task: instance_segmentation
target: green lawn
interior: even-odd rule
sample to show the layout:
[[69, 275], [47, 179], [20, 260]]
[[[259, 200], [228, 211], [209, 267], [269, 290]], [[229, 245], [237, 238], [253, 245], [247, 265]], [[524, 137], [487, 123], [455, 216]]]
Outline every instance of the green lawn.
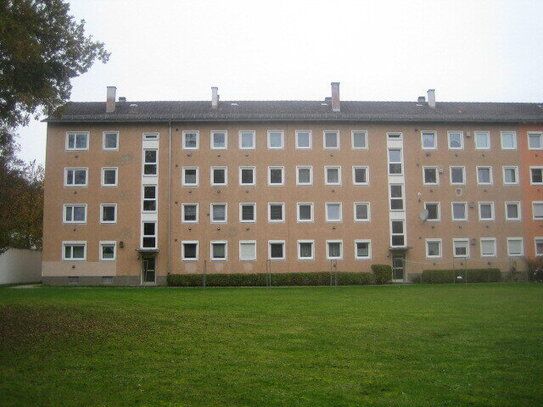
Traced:
[[296, 288], [183, 289], [173, 288], [64, 288], [42, 287], [31, 289], [0, 288], [0, 406], [398, 406], [539, 406], [543, 404], [543, 284], [489, 284], [485, 285], [439, 285]]

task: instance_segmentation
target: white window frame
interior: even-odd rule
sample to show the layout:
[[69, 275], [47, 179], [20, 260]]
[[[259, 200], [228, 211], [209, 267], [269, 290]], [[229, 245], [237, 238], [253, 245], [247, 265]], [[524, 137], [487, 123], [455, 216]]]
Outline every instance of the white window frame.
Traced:
[[[239, 252], [238, 253], [240, 262], [241, 261], [256, 261], [257, 259], [257, 241], [255, 240], [240, 240], [238, 244], [238, 248]], [[255, 255], [250, 258], [243, 258], [242, 255], [242, 245], [248, 245], [246, 244], [250, 244], [254, 245], [254, 254]]]
[[[438, 166], [422, 166], [422, 175], [423, 185], [431, 186], [435, 186], [439, 185], [440, 181], [440, 167]], [[434, 183], [430, 182], [426, 182], [425, 176], [425, 172], [427, 169], [431, 169], [435, 170], [436, 174], [436, 182]]]
[[[118, 131], [104, 131], [102, 134], [102, 149], [105, 151], [118, 151], [120, 147], [120, 132]], [[106, 135], [111, 135], [113, 134], [117, 135], [116, 136], [116, 147], [114, 148], [109, 147], [111, 148], [106, 147]]]
[[[449, 176], [450, 184], [453, 185], [465, 185], [466, 183], [466, 167], [464, 166], [450, 166], [449, 169]], [[453, 168], [461, 168], [462, 170], [462, 182], [453, 182], [452, 171], [453, 173]]]
[[[404, 165], [403, 148], [399, 147], [390, 147], [388, 148], [387, 149], [387, 174], [390, 176], [399, 176], [404, 175]], [[399, 162], [395, 161], [391, 162], [390, 159], [390, 152], [393, 151], [399, 151], [400, 153], [400, 160]], [[400, 166], [400, 172], [396, 173], [397, 172], [391, 172], [391, 165], [397, 165], [399, 164]], [[399, 134], [397, 133], [387, 133], [389, 137], [390, 135], [391, 134]], [[401, 141], [401, 136], [400, 139]]]
[[431, 222], [440, 222], [441, 220], [441, 206], [439, 201], [427, 201], [429, 202], [424, 202], [424, 206], [425, 210], [428, 210], [427, 205], [437, 205], [437, 218], [435, 219], [429, 219], [431, 218], [426, 219], [426, 221]]
[[[474, 131], [474, 139], [475, 149], [478, 150], [490, 150], [491, 148], [491, 141], [490, 132], [488, 131], [480, 130], [478, 131]], [[488, 142], [488, 146], [486, 147], [479, 147], [477, 143], [478, 137], [479, 136], [484, 136], [482, 135], [486, 136]]]
[[[529, 170], [530, 184], [533, 185], [543, 185], [543, 166], [530, 166]], [[534, 182], [532, 176], [532, 171], [533, 169], [540, 170], [542, 174], [542, 182]]]
[[[325, 202], [325, 218], [326, 222], [335, 223], [339, 223], [343, 222], [343, 213], [342, 202]], [[339, 219], [329, 219], [328, 209], [329, 205], [338, 205], [339, 207]]]
[[[112, 261], [116, 261], [117, 249], [116, 241], [99, 241], [99, 260], [102, 261], [110, 262]], [[113, 246], [113, 258], [104, 258], [103, 255], [103, 246]]]
[[[297, 222], [300, 223], [309, 223], [314, 222], [314, 206], [313, 202], [297, 202], [296, 209]], [[310, 219], [301, 219], [300, 216], [300, 206], [310, 206], [310, 215], [311, 215]]]
[[[478, 211], [479, 221], [483, 222], [488, 221], [494, 221], [495, 219], [495, 206], [493, 201], [479, 201], [478, 204]], [[482, 205], [490, 205], [492, 214], [492, 217], [487, 219], [488, 218], [483, 219], [481, 216], [481, 209]]]
[[[224, 240], [211, 240], [210, 243], [210, 260], [213, 261], [228, 261], [228, 241]], [[223, 258], [215, 258], [214, 255], [213, 250], [213, 246], [216, 244], [224, 244], [225, 257]]]
[[[392, 247], [406, 247], [407, 245], [406, 228], [406, 223], [405, 219], [391, 219], [389, 223], [390, 241], [391, 248]], [[401, 233], [395, 232], [393, 230], [393, 223], [401, 223], [402, 225], [402, 231]], [[398, 237], [396, 236], [401, 236], [403, 239], [403, 244], [401, 245], [394, 245], [393, 243], [394, 237]]]
[[[63, 241], [61, 247], [61, 257], [63, 261], [86, 261], [87, 257], [87, 241]], [[66, 258], [65, 255], [65, 247], [68, 246], [73, 246], [75, 245], [82, 245], [84, 249], [83, 256], [83, 258]], [[72, 256], [73, 254], [73, 248], [72, 250]]]
[[[63, 223], [66, 224], [86, 224], [87, 222], [87, 204], [85, 203], [68, 203], [63, 205]], [[67, 210], [68, 207], [72, 207], [72, 220], [74, 216], [74, 207], [83, 207], [84, 209], [85, 219], [82, 221], [73, 221], [75, 220], [70, 221], [66, 220]]]
[[[543, 150], [543, 132], [531, 131], [527, 133], [528, 150]], [[538, 136], [539, 138], [539, 147], [531, 147], [530, 144], [530, 136]]]
[[[309, 186], [313, 185], [313, 167], [311, 166], [297, 166], [296, 169], [296, 185], [303, 186]], [[309, 176], [310, 180], [309, 183], [304, 183], [300, 182], [299, 171], [301, 169], [308, 169], [309, 171]]]
[[[518, 166], [502, 166], [502, 172], [503, 184], [506, 185], [518, 185], [519, 183], [519, 173]], [[511, 170], [511, 168], [514, 172], [515, 176], [515, 182], [507, 182], [506, 179], [506, 170]]]
[[[64, 187], [76, 188], [79, 187], [87, 187], [89, 182], [89, 171], [88, 167], [65, 167], [64, 170]], [[85, 172], [85, 183], [83, 184], [68, 184], [68, 172], [71, 171], [78, 171], [80, 170], [84, 170]], [[75, 172], [73, 175], [73, 179], [75, 182]]]
[[142, 135], [144, 141], [159, 141], [160, 135], [158, 132], [144, 132]]
[[[117, 203], [101, 203], [100, 206], [100, 223], [103, 224], [116, 224], [117, 222], [118, 216], [118, 212]], [[107, 207], [111, 207], [112, 205], [115, 209], [115, 219], [112, 221], [104, 221], [103, 216], [104, 218], [104, 208]]]
[[[144, 184], [143, 183], [141, 192], [142, 196], [142, 204], [141, 208], [143, 213], [156, 213], [158, 209], [158, 185], [154, 184]], [[155, 198], [145, 198], [145, 188], [147, 187], [153, 187], [155, 190]], [[155, 203], [155, 209], [153, 210], [145, 210], [144, 207], [144, 203], [147, 201], [154, 201]]]
[[[311, 261], [315, 259], [315, 241], [313, 240], [303, 239], [301, 240], [297, 240], [297, 256], [298, 260], [305, 261]], [[311, 244], [311, 257], [302, 257], [301, 254], [301, 244]]]
[[[442, 239], [440, 238], [428, 238], [426, 239], [425, 240], [425, 246], [426, 258], [441, 258], [443, 254], [443, 250]], [[430, 255], [429, 252], [429, 243], [438, 243], [439, 250], [439, 254], [437, 255]]]
[[[479, 242], [480, 246], [480, 256], [483, 257], [496, 257], [497, 253], [496, 240], [496, 238], [492, 237], [481, 237]], [[483, 242], [490, 242], [492, 243], [493, 249], [492, 254], [485, 254], [483, 250]]]
[[537, 248], [538, 241], [539, 242], [543, 243], [543, 236], [537, 236], [535, 237], [534, 238], [534, 253], [536, 257], [540, 257], [543, 256], [543, 251], [540, 253], [538, 253]]
[[[371, 206], [370, 202], [354, 202], [353, 205], [353, 218], [354, 222], [371, 222]], [[356, 216], [356, 209], [358, 205], [365, 205], [367, 208], [367, 215], [368, 215], [367, 219], [358, 219]]]
[[[182, 167], [182, 172], [181, 176], [182, 184], [183, 187], [198, 187], [199, 185], [199, 167], [197, 166], [186, 166]], [[186, 183], [186, 171], [188, 170], [196, 170], [196, 181], [194, 184]]]
[[[324, 166], [324, 175], [325, 185], [338, 186], [342, 185], [342, 167], [340, 166]], [[337, 169], [338, 171], [338, 181], [337, 183], [333, 183], [329, 182], [328, 177], [328, 169]]]
[[[285, 204], [284, 202], [268, 202], [268, 222], [271, 223], [283, 223], [286, 221]], [[271, 217], [271, 206], [273, 205], [280, 205], [282, 208], [282, 219], [278, 220], [272, 220]]]
[[[146, 220], [141, 222], [141, 238], [140, 240], [141, 248], [146, 249], [156, 249], [158, 244], [158, 221], [156, 220], [150, 220], [148, 221]], [[154, 224], [154, 234], [152, 235], [145, 235], [144, 232], [145, 228], [144, 224]], [[145, 238], [153, 238], [155, 243], [154, 246], [150, 247], [151, 246], [147, 247], [144, 246], [144, 242]]]
[[[268, 166], [268, 186], [284, 186], [285, 184], [285, 167], [283, 166]], [[280, 169], [281, 171], [281, 183], [271, 183], [271, 170], [273, 169]]]
[[[369, 138], [368, 131], [366, 130], [351, 130], [351, 146], [353, 150], [368, 150], [369, 148]], [[356, 147], [355, 144], [355, 134], [364, 134], [365, 142], [365, 147]]]
[[[326, 150], [339, 150], [340, 148], [340, 131], [338, 130], [324, 130], [323, 133], [323, 149]], [[328, 133], [335, 133], [337, 141], [337, 146], [335, 147], [327, 147], [326, 144], [326, 134]]]
[[[519, 257], [524, 256], [524, 249], [523, 238], [521, 237], [507, 237], [507, 255], [510, 257]], [[518, 254], [512, 254], [510, 244], [512, 242], [520, 242], [520, 246], [521, 252]]]
[[[352, 177], [353, 185], [361, 186], [365, 186], [369, 185], [369, 166], [352, 166]], [[356, 176], [355, 178], [356, 171], [357, 169], [361, 169], [365, 170], [365, 174], [366, 182], [356, 182]]]
[[[101, 186], [104, 187], [117, 187], [118, 185], [118, 176], [119, 170], [118, 172], [118, 167], [102, 167], [101, 170]], [[111, 170], [115, 171], [115, 183], [113, 184], [105, 184], [105, 171], [108, 171]]]
[[[254, 202], [240, 202], [239, 205], [239, 219], [240, 223], [256, 223], [257, 218], [256, 203]], [[251, 220], [244, 220], [243, 217], [243, 207], [245, 206], [252, 206], [253, 208], [253, 219]]]
[[[213, 224], [226, 224], [228, 221], [228, 204], [225, 202], [212, 202], [214, 203], [210, 203], [210, 222]], [[225, 209], [225, 217], [224, 221], [222, 220], [215, 220], [214, 217], [214, 212], [213, 210], [215, 206], [219, 206], [220, 205], [224, 205]]]
[[[451, 202], [451, 220], [454, 222], [463, 222], [468, 221], [469, 217], [468, 211], [469, 207], [468, 208], [468, 203], [464, 201], [453, 201], [455, 202]], [[454, 214], [454, 205], [456, 204], [460, 204], [464, 205], [465, 218], [463, 219], [455, 219]]]
[[[267, 148], [270, 150], [281, 150], [285, 148], [285, 134], [284, 130], [268, 130], [267, 133]], [[281, 139], [281, 144], [279, 147], [275, 147], [271, 146], [271, 134], [273, 133], [279, 133], [281, 136], [280, 141]]]
[[[477, 185], [493, 185], [493, 170], [492, 166], [476, 166], [476, 179]], [[479, 175], [479, 170], [482, 169], [488, 169], [489, 173], [489, 182], [481, 182]]]
[[[182, 203], [181, 206], [181, 222], [185, 224], [195, 224], [199, 223], [199, 203]], [[185, 208], [188, 206], [195, 206], [196, 208], [196, 218], [193, 222], [193, 220], [186, 220], [185, 217]]]
[[[372, 257], [372, 248], [371, 239], [355, 239], [354, 242], [354, 256], [355, 260], [370, 260]], [[367, 243], [368, 245], [368, 256], [364, 257], [358, 255], [357, 247], [358, 243]]]
[[[90, 140], [90, 132], [88, 131], [68, 131], [65, 135], [65, 150], [68, 151], [87, 151], [89, 150]], [[75, 147], [77, 143], [77, 136], [80, 135], [85, 135], [86, 137], [86, 146], [83, 148], [79, 148]], [[74, 136], [74, 143], [74, 147], [72, 148], [69, 147], [69, 140], [70, 136]]]
[[[310, 130], [296, 130], [295, 133], [295, 148], [301, 150], [311, 150], [312, 148], [312, 131]], [[299, 139], [298, 137], [300, 133], [307, 133], [309, 137], [309, 145], [308, 147], [302, 146], [299, 145]]]
[[392, 141], [399, 141], [403, 140], [403, 133], [401, 132], [387, 132], [387, 140]]
[[[194, 262], [199, 260], [199, 241], [195, 240], [182, 240], [181, 243], [181, 260], [183, 261], [190, 262]], [[194, 258], [187, 258], [185, 252], [185, 244], [195, 244], [196, 246], [196, 257]]]
[[[420, 135], [421, 133], [421, 146], [422, 150], [437, 150], [438, 146], [437, 133], [437, 131], [433, 130], [421, 130]], [[433, 138], [434, 142], [432, 147], [425, 147], [424, 144], [424, 135], [427, 135], [425, 134], [429, 134], [433, 135]]]
[[[142, 176], [145, 177], [158, 177], [159, 175], [159, 152], [158, 148], [144, 148], [142, 151]], [[147, 151], [155, 151], [156, 153], [156, 161], [154, 162], [146, 162], [145, 160], [145, 156]], [[145, 166], [147, 165], [155, 165], [156, 167], [156, 173], [152, 174], [146, 174], [145, 171]]]
[[543, 220], [543, 217], [540, 218], [535, 216], [535, 209], [536, 205], [542, 205], [543, 207], [543, 201], [532, 201], [532, 219], [535, 221], [539, 221]]
[[[453, 257], [456, 258], [466, 258], [464, 259], [470, 258], [470, 239], [468, 238], [454, 238], [452, 239], [453, 247]], [[457, 244], [459, 244], [460, 243], [465, 244], [466, 248], [466, 255], [458, 255], [456, 252]]]
[[[185, 150], [197, 150], [199, 149], [199, 145], [200, 135], [198, 130], [183, 130], [182, 133], [182, 149]], [[187, 143], [186, 136], [189, 134], [195, 134], [196, 136], [196, 146], [194, 147], [187, 147]]]
[[[510, 130], [506, 131], [501, 131], [500, 133], [501, 149], [504, 150], [517, 150], [518, 146], [517, 138], [517, 134], [516, 131]], [[505, 147], [504, 144], [504, 136], [508, 134], [512, 134], [513, 136], [513, 147]]]
[[[255, 150], [256, 148], [256, 134], [255, 130], [239, 130], [238, 134], [239, 140], [239, 149], [242, 150]], [[242, 144], [244, 134], [250, 134], [251, 136], [252, 142], [252, 146], [248, 147], [244, 147]]]
[[[450, 130], [447, 132], [448, 140], [448, 149], [451, 150], [463, 150], [464, 148], [464, 132], [460, 130]], [[459, 134], [460, 136], [460, 142], [461, 146], [459, 147], [451, 147], [451, 136], [455, 134]]]
[[[406, 209], [405, 185], [401, 183], [389, 183], [388, 187], [389, 191], [389, 211], [394, 212], [398, 212], [405, 211]], [[396, 187], [399, 186], [400, 188], [401, 193], [401, 197], [392, 197], [392, 187]], [[392, 202], [400, 200], [401, 200], [402, 204], [402, 208], [393, 208]]]
[[[275, 261], [282, 261], [286, 260], [286, 245], [285, 240], [268, 240], [268, 260]], [[283, 256], [280, 258], [272, 258], [271, 253], [272, 255], [271, 250], [272, 244], [282, 244], [283, 248]]]
[[[242, 186], [255, 186], [256, 184], [256, 167], [254, 166], [240, 166], [238, 171], [239, 177], [239, 185]], [[243, 183], [243, 181], [242, 174], [243, 170], [251, 170], [253, 175], [252, 178], [253, 178], [252, 183]]]
[[[226, 166], [211, 166], [210, 169], [210, 185], [213, 186], [227, 186], [228, 184], [228, 167]], [[215, 170], [224, 170], [224, 183], [215, 183], [214, 180], [214, 174]]]
[[[508, 221], [518, 221], [522, 220], [521, 206], [521, 202], [519, 201], [505, 201], [504, 204], [505, 215], [505, 219]], [[509, 204], [513, 204], [517, 206], [518, 217], [516, 218], [509, 218], [507, 208]]]
[[[327, 260], [342, 260], [343, 258], [343, 240], [337, 239], [333, 239], [329, 240], [326, 240], [326, 256]], [[340, 253], [339, 257], [331, 257], [330, 255], [329, 244], [331, 243], [339, 243], [340, 247]]]
[[[210, 133], [210, 149], [213, 150], [227, 150], [228, 148], [228, 131], [226, 130], [211, 130]], [[220, 133], [224, 133], [225, 137], [225, 143], [224, 147], [219, 147], [215, 146], [214, 139], [214, 135]]]

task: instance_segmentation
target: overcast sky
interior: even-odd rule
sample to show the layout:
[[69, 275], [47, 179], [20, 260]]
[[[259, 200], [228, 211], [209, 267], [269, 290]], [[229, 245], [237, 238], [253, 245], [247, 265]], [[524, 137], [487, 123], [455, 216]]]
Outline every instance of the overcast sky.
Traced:
[[[107, 85], [117, 86], [117, 96], [125, 96], [130, 101], [155, 100], [206, 100], [211, 98], [210, 86], [218, 86], [222, 100], [320, 100], [330, 95], [330, 81], [340, 81], [342, 100], [414, 100], [429, 88], [436, 88], [436, 101], [543, 102], [543, 0], [477, 0], [341, 1], [298, 0], [280, 1], [233, 0], [223, 1], [188, 0], [70, 0], [71, 12], [76, 18], [85, 20], [87, 33], [104, 42], [112, 55], [108, 64], [98, 63], [87, 73], [73, 81], [72, 101], [105, 101]], [[45, 161], [45, 125], [34, 121], [29, 127], [20, 130], [21, 157], [26, 160]]]

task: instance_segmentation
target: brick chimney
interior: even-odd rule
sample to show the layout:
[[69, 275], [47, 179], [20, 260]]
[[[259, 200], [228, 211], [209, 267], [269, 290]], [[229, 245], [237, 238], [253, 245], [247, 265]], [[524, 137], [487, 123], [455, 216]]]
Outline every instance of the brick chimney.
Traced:
[[211, 88], [212, 92], [212, 100], [211, 105], [213, 109], [217, 109], [218, 108], [219, 98], [218, 91], [218, 87], [213, 87]]
[[428, 89], [427, 94], [428, 102], [428, 106], [432, 108], [434, 108], [436, 107], [435, 90], [436, 89]]
[[340, 112], [340, 94], [339, 89], [340, 83], [338, 82], [333, 82], [331, 83], [332, 103], [332, 111], [336, 112]]
[[111, 113], [115, 111], [116, 93], [116, 87], [114, 86], [108, 86], [107, 89], [106, 109], [106, 113]]

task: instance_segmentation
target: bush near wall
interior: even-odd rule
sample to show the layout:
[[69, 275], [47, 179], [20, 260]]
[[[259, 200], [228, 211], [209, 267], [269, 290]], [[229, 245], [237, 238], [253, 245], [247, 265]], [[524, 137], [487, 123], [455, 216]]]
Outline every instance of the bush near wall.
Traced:
[[[373, 277], [371, 273], [365, 272], [339, 272], [331, 274], [330, 272], [311, 272], [309, 273], [270, 273], [272, 274], [262, 273], [206, 274], [205, 277], [206, 286], [213, 287], [263, 286], [267, 286], [267, 279], [271, 277], [271, 286], [324, 286], [332, 284], [343, 285], [368, 285], [373, 283]], [[167, 278], [168, 286], [194, 287], [203, 286], [204, 277], [203, 274], [170, 274]]]
[[391, 282], [392, 280], [392, 268], [390, 265], [376, 264], [372, 264], [371, 267], [374, 277], [376, 285], [377, 284], [386, 284]]
[[[485, 269], [455, 269], [433, 270], [423, 270], [422, 275], [422, 283], [443, 283], [466, 282], [470, 283], [491, 282], [498, 282], [502, 280], [502, 275], [500, 270], [496, 268], [489, 268]], [[461, 279], [458, 278], [460, 275]]]

